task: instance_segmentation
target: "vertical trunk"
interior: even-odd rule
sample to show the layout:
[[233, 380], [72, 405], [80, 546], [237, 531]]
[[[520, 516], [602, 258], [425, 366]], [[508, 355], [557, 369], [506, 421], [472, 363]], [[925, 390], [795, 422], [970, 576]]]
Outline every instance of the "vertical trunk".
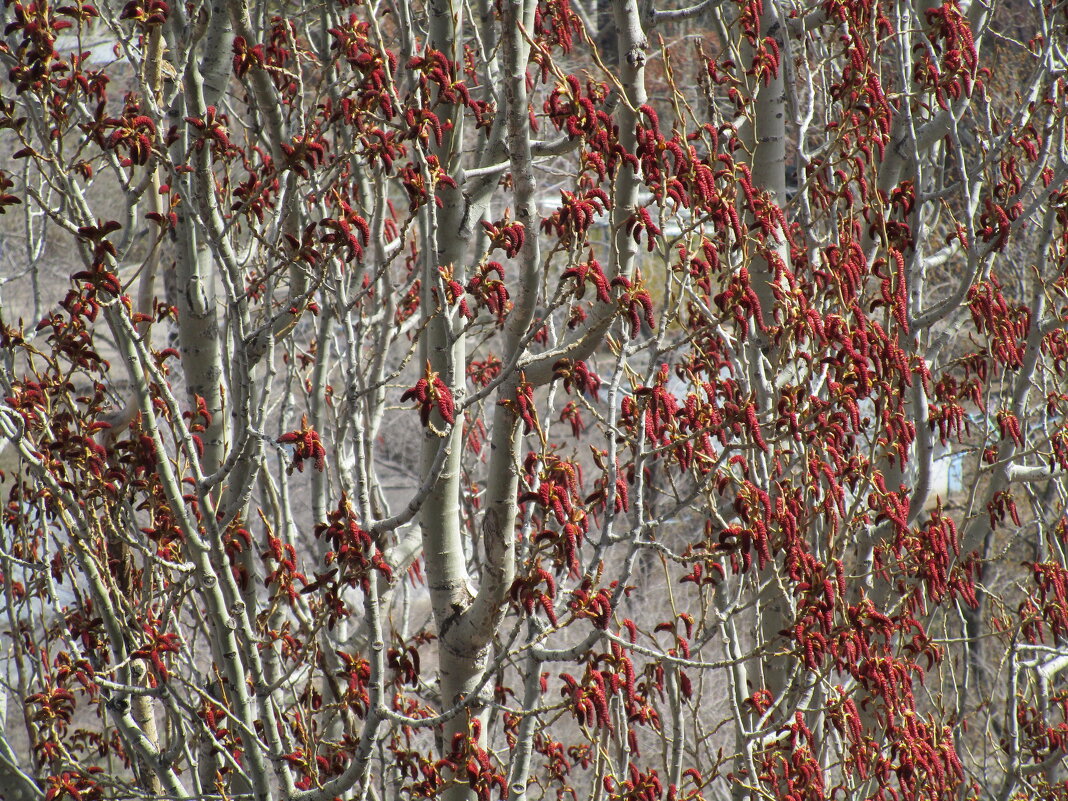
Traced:
[[[473, 600], [466, 565], [460, 498], [461, 458], [462, 452], [461, 423], [449, 429], [435, 411], [432, 422], [438, 430], [446, 429], [448, 454], [437, 481], [423, 505], [420, 516], [429, 589], [435, 618], [439, 629], [439, 666], [442, 709], [448, 709], [471, 691], [484, 663], [483, 653], [456, 646], [451, 632]], [[456, 281], [463, 282], [463, 260], [467, 242], [462, 230], [466, 202], [459, 189], [439, 187], [440, 208], [424, 208], [422, 217], [430, 247], [425, 249], [422, 306], [432, 316], [421, 341], [420, 359], [440, 375], [458, 403], [463, 396], [465, 379], [465, 339], [456, 333], [446, 308], [435, 314], [440, 267], [452, 267]], [[430, 4], [430, 34], [428, 46], [443, 52], [453, 61], [458, 59], [462, 17], [457, 5], [439, 0]], [[454, 174], [459, 164], [463, 117], [454, 110], [443, 115], [442, 124], [453, 127], [436, 154], [443, 169]], [[439, 435], [430, 428], [425, 429], [422, 460], [425, 473], [433, 466], [440, 442]], [[442, 750], [448, 752], [454, 734], [467, 732], [467, 716], [460, 714], [446, 722]], [[452, 801], [469, 798], [467, 787], [451, 784], [446, 796]]]
[[[200, 436], [204, 448], [202, 463], [204, 472], [210, 474], [221, 465], [224, 457], [223, 364], [213, 266], [196, 230], [194, 177], [187, 174], [182, 180], [182, 203], [177, 207], [175, 284], [177, 288], [179, 343], [190, 409], [196, 409], [199, 396], [212, 420]], [[186, 163], [191, 152], [187, 134], [176, 138], [170, 150], [174, 163]], [[170, 121], [181, 131], [186, 131], [184, 96], [178, 95], [169, 111]], [[190, 59], [187, 67], [186, 84], [191, 82], [190, 72], [197, 69], [195, 59]]]
[[[752, 120], [746, 131], [746, 148], [752, 155], [751, 173], [754, 191], [767, 193], [772, 201], [782, 208], [786, 206], [786, 98], [783, 66], [773, 75], [752, 77], [757, 83]], [[785, 231], [778, 230], [766, 243], [765, 251], [755, 253], [749, 264], [751, 282], [759, 300], [762, 315], [766, 326], [774, 323], [775, 301], [774, 286], [777, 260], [784, 266], [790, 263]], [[791, 626], [792, 612], [789, 600], [780, 589], [778, 582], [772, 579], [762, 589], [759, 605], [761, 642], [771, 642], [778, 638], [779, 632]], [[774, 364], [776, 360], [771, 340], [760, 331], [754, 331], [753, 345], [748, 356], [751, 386], [762, 416], [771, 411], [772, 388], [765, 367], [766, 360]], [[784, 34], [774, 0], [767, 0], [759, 21], [759, 39], [770, 37], [779, 42], [779, 52], [785, 52], [782, 42]], [[786, 689], [788, 678], [786, 671], [775, 668], [775, 660], [768, 659], [762, 666], [762, 684], [778, 700]], [[754, 218], [748, 213], [746, 222], [753, 228]], [[747, 48], [746, 57], [753, 57], [752, 48]], [[766, 476], [766, 465], [761, 465]]]
[[[216, 294], [216, 268], [206, 228], [198, 222], [198, 193], [214, 193], [209, 151], [194, 149], [183, 117], [216, 101], [225, 89], [230, 73], [229, 45], [232, 38], [229, 17], [222, 2], [213, 6], [202, 59], [192, 52], [184, 63], [184, 93], [176, 97], [167, 115], [180, 134], [171, 146], [171, 156], [176, 164], [200, 161], [197, 172], [184, 175], [179, 184], [183, 202], [177, 207], [175, 279], [177, 284], [179, 343], [190, 407], [195, 411], [201, 402], [209, 417], [200, 438], [204, 450], [200, 459], [202, 473], [213, 474], [225, 463], [228, 413], [225, 392], [223, 333]], [[213, 629], [212, 644], [217, 662], [225, 667], [226, 685], [218, 697], [227, 696], [232, 710], [247, 728], [241, 735], [251, 786], [236, 782], [233, 789], [263, 801], [273, 797], [268, 764], [255, 736], [256, 711], [263, 713], [266, 706], [260, 698], [255, 703], [249, 684], [263, 681], [262, 667], [257, 653], [251, 654], [246, 665], [236, 631], [250, 632], [248, 621], [254, 619], [257, 609], [248, 607], [249, 594], [242, 597], [228, 568], [229, 559], [219, 538], [212, 538], [207, 549], [196, 554], [195, 560]], [[172, 43], [185, 41], [184, 14], [172, 14]], [[268, 707], [261, 717], [268, 741], [275, 741], [273, 715]]]
[[[775, 74], [764, 79], [756, 90], [752, 125], [747, 132], [749, 137], [747, 148], [752, 155], [752, 182], [755, 190], [767, 192], [777, 205], [784, 208], [787, 202], [786, 187], [786, 95], [784, 79], [785, 69], [781, 64]], [[750, 272], [753, 287], [760, 301], [761, 309], [766, 324], [772, 325], [775, 301], [772, 285], [775, 278], [775, 270], [768, 257], [757, 253], [751, 262]], [[770, 37], [779, 44], [779, 52], [785, 52], [783, 41], [784, 34], [774, 0], [763, 3], [763, 12], [760, 18], [760, 38]], [[769, 251], [785, 265], [789, 265], [789, 253], [784, 231], [779, 231], [774, 246], [769, 242]], [[769, 343], [763, 343], [764, 348], [769, 347]]]
[[[645, 83], [645, 70], [647, 58], [648, 40], [642, 26], [637, 0], [624, 0], [614, 5], [617, 34], [617, 51], [621, 82], [627, 93], [627, 103], [621, 103], [618, 115], [620, 145], [629, 153], [635, 152], [637, 144], [636, 129], [637, 115], [633, 110], [646, 103], [648, 98]], [[615, 188], [613, 226], [615, 233], [611, 271], [613, 275], [631, 275], [639, 246], [622, 223], [634, 213], [638, 204], [638, 191], [642, 179], [630, 165], [624, 163], [620, 166]]]
[[[144, 82], [158, 102], [162, 100], [161, 90], [163, 41], [161, 26], [154, 26], [148, 35], [144, 68]], [[160, 742], [155, 713], [155, 701], [148, 695], [136, 695], [131, 698], [131, 710], [134, 721], [154, 748], [159, 749]], [[154, 280], [160, 263], [160, 244], [154, 244], [139, 284], [137, 309], [144, 315], [152, 316]], [[129, 546], [121, 541], [110, 539], [108, 546], [123, 569], [118, 577], [120, 591], [129, 599], [136, 598], [131, 572], [133, 555]], [[138, 770], [139, 779], [150, 794], [159, 795], [164, 789], [155, 771], [142, 760]], [[156, 166], [151, 177], [148, 201], [154, 213], [163, 214], [164, 210], [159, 188], [161, 184], [160, 171]], [[108, 436], [115, 438], [118, 428], [128, 426], [136, 414], [138, 406], [136, 397], [130, 396], [118, 427], [114, 426]], [[140, 659], [131, 666], [137, 685], [144, 686], [147, 667]], [[146, 570], [142, 580], [150, 577], [150, 571]], [[148, 327], [141, 325], [138, 330], [143, 333]]]
[[[526, 801], [537, 717], [531, 714], [523, 717], [520, 722], [517, 737], [517, 744], [513, 754], [509, 779], [509, 801]], [[529, 710], [536, 708], [541, 697], [540, 680], [541, 663], [532, 652], [526, 661], [524, 685], [523, 708]], [[532, 639], [537, 635], [532, 626], [530, 633]]]
[[[432, 426], [439, 431], [446, 430], [448, 453], [435, 485], [423, 504], [420, 515], [428, 580], [433, 608], [440, 634], [439, 654], [442, 707], [447, 709], [469, 693], [483, 661], [482, 656], [451, 645], [450, 631], [473, 600], [466, 563], [460, 499], [462, 442], [460, 421], [450, 429], [435, 411]], [[454, 265], [458, 275], [465, 244], [458, 234], [463, 211], [463, 198], [457, 190], [439, 193], [444, 196], [444, 206], [437, 211], [436, 247], [427, 254], [423, 285], [423, 304], [431, 310], [437, 300], [430, 290], [437, 286], [439, 265]], [[462, 396], [464, 385], [465, 340], [452, 330], [449, 318], [443, 313], [432, 318], [424, 334], [420, 355], [442, 378], [458, 401]], [[440, 443], [439, 435], [428, 427], [424, 435], [422, 462], [426, 473], [434, 463]], [[446, 750], [454, 733], [467, 730], [467, 717], [462, 715], [452, 718], [444, 729]]]

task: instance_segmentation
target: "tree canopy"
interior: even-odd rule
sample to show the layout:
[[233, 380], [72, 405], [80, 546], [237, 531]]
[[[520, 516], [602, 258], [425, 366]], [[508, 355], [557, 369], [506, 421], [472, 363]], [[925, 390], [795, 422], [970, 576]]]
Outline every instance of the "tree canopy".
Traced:
[[21, 801], [132, 799], [593, 799], [597, 801], [1065, 799], [1068, 795], [1068, 484], [1068, 6], [1064, 1], [704, 0], [682, 8], [635, 0], [104, 1], [6, 0], [0, 59], [0, 425], [5, 505], [0, 530], [0, 796]]

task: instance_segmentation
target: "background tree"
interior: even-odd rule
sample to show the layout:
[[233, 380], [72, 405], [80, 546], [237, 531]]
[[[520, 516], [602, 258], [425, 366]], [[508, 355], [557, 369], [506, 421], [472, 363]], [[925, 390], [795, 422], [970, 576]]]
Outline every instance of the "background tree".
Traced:
[[10, 799], [241, 798], [323, 801], [334, 798], [855, 799], [1064, 798], [1068, 731], [1067, 390], [1068, 194], [1065, 3], [704, 2], [673, 10], [627, 0], [322, 3], [132, 1], [123, 6], [6, 1], [0, 91], [3, 405], [6, 504], [0, 536], [5, 618], [0, 786]]

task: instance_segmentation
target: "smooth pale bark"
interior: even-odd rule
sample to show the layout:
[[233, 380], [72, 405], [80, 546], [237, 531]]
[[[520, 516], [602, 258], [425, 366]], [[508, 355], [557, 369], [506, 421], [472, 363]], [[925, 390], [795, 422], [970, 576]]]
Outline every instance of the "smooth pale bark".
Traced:
[[[431, 417], [434, 427], [425, 430], [422, 460], [425, 472], [435, 463], [442, 435], [447, 439], [447, 454], [436, 482], [422, 505], [420, 518], [428, 583], [438, 633], [439, 676], [442, 708], [446, 710], [472, 693], [485, 662], [485, 652], [481, 649], [473, 651], [458, 641], [453, 631], [474, 599], [467, 570], [461, 504], [461, 425], [447, 426], [436, 410]], [[422, 336], [420, 358], [442, 377], [457, 402], [463, 398], [465, 379], [465, 339], [453, 327], [456, 311], [447, 309], [438, 291], [441, 267], [450, 267], [456, 280], [463, 282], [467, 238], [461, 229], [465, 221], [465, 200], [460, 190], [440, 185], [435, 191], [442, 205], [435, 209], [433, 203], [420, 211], [428, 246], [424, 251], [422, 308], [432, 316]], [[455, 61], [461, 21], [460, 6], [441, 0], [436, 0], [430, 4], [430, 39], [427, 46], [444, 52]], [[463, 116], [454, 110], [442, 115], [442, 123], [450, 121], [454, 127], [437, 153], [442, 167], [454, 175], [459, 165], [460, 142]], [[445, 724], [441, 748], [447, 752], [454, 734], [468, 732], [468, 716], [456, 715]], [[446, 792], [450, 801], [468, 798], [467, 786], [453, 783]], [[443, 309], [434, 313], [439, 301]], [[472, 705], [477, 715], [478, 703]]]
[[[787, 205], [786, 153], [787, 100], [785, 86], [786, 68], [781, 63], [774, 75], [760, 76], [755, 88], [752, 120], [745, 126], [743, 139], [747, 151], [752, 154], [751, 171], [754, 190], [766, 192], [772, 201], [782, 209]], [[766, 324], [774, 324], [775, 299], [773, 289], [775, 269], [763, 253], [754, 253], [749, 265], [752, 286], [760, 301], [761, 310]], [[763, 2], [763, 12], [760, 18], [760, 36], [773, 38], [778, 42], [780, 53], [785, 52], [783, 38], [785, 33], [775, 1]], [[785, 266], [789, 267], [789, 252], [784, 231], [777, 230], [773, 242], [768, 241], [768, 248]], [[746, 48], [748, 57], [752, 58], [752, 48]], [[750, 216], [746, 221], [752, 229], [753, 221]], [[762, 346], [766, 349], [771, 344], [764, 342]]]
[[[743, 142], [752, 159], [750, 166], [754, 191], [767, 193], [771, 201], [781, 208], [786, 207], [786, 142], [787, 100], [785, 88], [785, 65], [781, 64], [775, 74], [755, 76], [755, 98], [752, 117], [743, 130]], [[747, 262], [751, 284], [759, 300], [762, 315], [766, 325], [774, 325], [776, 303], [774, 291], [776, 261], [789, 268], [789, 251], [784, 231], [777, 229], [765, 245], [770, 256], [756, 251]], [[751, 387], [762, 416], [771, 412], [772, 385], [765, 365], [777, 364], [779, 360], [771, 342], [754, 324], [753, 334], [747, 355]], [[781, 631], [791, 627], [793, 612], [790, 601], [773, 578], [765, 582], [758, 605], [761, 641], [770, 643], [779, 639]], [[785, 34], [775, 0], [766, 0], [759, 22], [760, 36], [776, 39], [781, 53], [787, 52], [783, 42]], [[777, 699], [781, 698], [788, 685], [789, 673], [776, 667], [777, 659], [769, 658], [762, 664], [762, 684]], [[763, 459], [758, 457], [758, 467], [766, 477], [769, 472]], [[751, 231], [755, 225], [752, 215], [747, 213], [746, 221]], [[753, 48], [746, 48], [745, 56], [752, 60]], [[765, 485], [771, 488], [773, 483], [768, 481]]]
[[[232, 62], [227, 53], [233, 35], [224, 4], [216, 4], [212, 11], [202, 61], [195, 46], [187, 54], [182, 70], [183, 94], [176, 97], [168, 114], [180, 132], [170, 150], [175, 163], [193, 162], [196, 170], [180, 179], [183, 201], [177, 208], [176, 284], [177, 288], [179, 343], [190, 409], [200, 397], [212, 419], [199, 435], [203, 446], [199, 471], [209, 476], [222, 468], [227, 456], [228, 423], [234, 398], [226, 399], [226, 373], [224, 369], [224, 337], [216, 291], [217, 265], [214, 255], [224, 253], [228, 244], [219, 235], [221, 227], [208, 225], [198, 213], [214, 214], [214, 184], [207, 148], [196, 148], [183, 117], [205, 111], [226, 87]], [[219, 536], [215, 534], [194, 559], [212, 630], [210, 640], [227, 683], [226, 694], [238, 719], [252, 785], [246, 790], [262, 801], [275, 797], [269, 776], [277, 773], [282, 785], [292, 787], [288, 766], [278, 762], [272, 771], [254, 735], [257, 719], [262, 721], [266, 738], [279, 750], [277, 723], [268, 698], [254, 698], [248, 680], [255, 686], [266, 686], [260, 654], [241, 645], [241, 640], [256, 642], [249, 615], [255, 614], [255, 597], [238, 590]], [[235, 486], [253, 482], [255, 466], [245, 462], [227, 494], [232, 495]], [[172, 39], [183, 40], [183, 14], [175, 14], [170, 22]], [[227, 516], [239, 514], [248, 496], [241, 492]], [[239, 405], [244, 409], [248, 389]], [[249, 583], [256, 583], [253, 571]]]
[[[190, 408], [194, 410], [200, 397], [212, 419], [200, 436], [204, 451], [201, 461], [205, 473], [213, 473], [225, 459], [225, 432], [226, 418], [223, 399], [223, 359], [220, 340], [221, 330], [217, 306], [214, 267], [197, 231], [194, 180], [190, 174], [182, 179], [183, 202], [176, 209], [176, 262], [175, 266], [179, 324], [179, 345]], [[171, 146], [171, 156], [175, 163], [185, 163], [193, 152], [187, 125], [183, 120], [187, 110], [184, 95], [177, 95], [168, 113], [170, 120], [181, 133]], [[184, 71], [183, 82], [188, 86], [202, 81], [195, 49], [188, 53], [186, 64], [178, 66]], [[179, 15], [175, 15], [171, 33], [173, 39], [180, 41], [184, 34]]]
[[[623, 0], [613, 5], [617, 36], [619, 77], [626, 94], [626, 103], [621, 103], [616, 115], [619, 126], [619, 143], [627, 153], [634, 153], [637, 145], [636, 126], [639, 117], [634, 110], [648, 102], [648, 96], [645, 84], [645, 72], [648, 58], [649, 42], [642, 24], [637, 0]], [[610, 267], [611, 275], [632, 276], [639, 245], [626, 229], [625, 223], [637, 209], [641, 178], [632, 166], [624, 163], [620, 167], [613, 194], [613, 216], [614, 246]]]

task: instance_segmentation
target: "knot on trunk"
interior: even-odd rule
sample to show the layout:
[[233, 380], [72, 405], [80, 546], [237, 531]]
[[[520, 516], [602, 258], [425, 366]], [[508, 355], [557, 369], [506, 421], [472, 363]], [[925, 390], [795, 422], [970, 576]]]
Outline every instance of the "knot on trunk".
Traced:
[[634, 69], [639, 69], [645, 66], [646, 60], [645, 52], [648, 46], [647, 42], [644, 39], [628, 49], [626, 56], [626, 60], [630, 67]]

